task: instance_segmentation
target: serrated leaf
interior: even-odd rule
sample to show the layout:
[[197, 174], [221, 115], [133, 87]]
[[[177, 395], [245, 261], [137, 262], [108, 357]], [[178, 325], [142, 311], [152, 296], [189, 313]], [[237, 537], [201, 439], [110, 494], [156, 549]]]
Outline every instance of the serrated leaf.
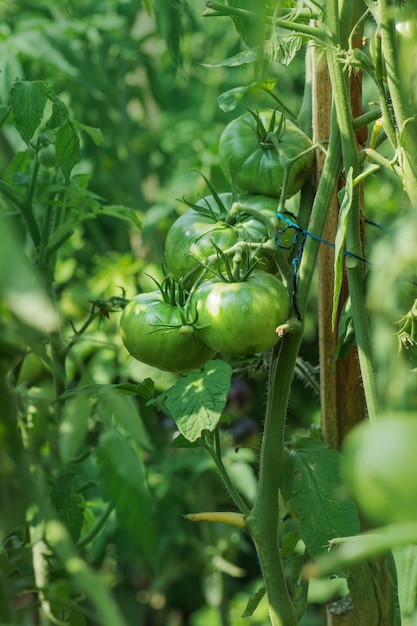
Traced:
[[220, 360], [212, 360], [205, 364], [203, 371], [194, 371], [184, 377], [179, 378], [173, 387], [159, 397], [159, 401], [170, 416], [174, 419], [181, 434], [189, 441], [194, 442], [201, 436], [204, 430], [213, 431], [221, 418], [223, 410], [226, 405], [231, 383], [231, 377], [232, 371], [230, 365]]
[[338, 224], [335, 242], [334, 278], [333, 308], [332, 315], [332, 330], [334, 331], [336, 323], [342, 282], [343, 280], [343, 269], [344, 247], [346, 236], [347, 224], [349, 212], [352, 205], [353, 195], [353, 170], [350, 168], [346, 177], [346, 185], [341, 191], [341, 201], [338, 219]]
[[46, 128], [53, 130], [57, 128], [66, 122], [69, 118], [69, 112], [67, 107], [63, 101], [54, 93], [50, 90], [48, 90], [48, 96], [52, 103], [52, 112], [50, 117], [46, 123]]
[[11, 106], [13, 113], [15, 126], [24, 142], [28, 145], [39, 126], [42, 120], [47, 99], [43, 83], [27, 81], [16, 81], [10, 93], [11, 99]]
[[255, 93], [258, 91], [272, 92], [276, 85], [278, 79], [272, 78], [261, 81], [254, 82], [247, 86], [237, 87], [229, 90], [223, 93], [219, 96], [217, 101], [219, 106], [223, 111], [228, 112], [234, 110], [242, 98], [249, 93]]
[[353, 501], [338, 494], [342, 456], [339, 452], [329, 449], [325, 443], [313, 438], [303, 437], [296, 440], [295, 448], [286, 454], [282, 479], [281, 492], [286, 501], [290, 501], [292, 509], [298, 517], [300, 522], [300, 535], [310, 555], [314, 557], [327, 549], [328, 542], [335, 537], [342, 537], [356, 534], [359, 530], [359, 522], [355, 505]]
[[261, 601], [265, 595], [266, 591], [265, 587], [262, 587], [252, 594], [251, 595], [248, 601], [246, 608], [241, 617], [243, 618], [252, 616]]
[[72, 169], [81, 159], [80, 147], [78, 134], [72, 122], [68, 120], [58, 128], [55, 142], [56, 156], [65, 178], [66, 182], [68, 182]]
[[99, 461], [102, 467], [104, 488], [107, 495], [114, 502], [120, 526], [126, 530], [131, 538], [141, 550], [145, 558], [152, 567], [156, 565], [157, 545], [155, 529], [152, 513], [151, 499], [148, 489], [145, 469], [140, 458], [131, 446], [114, 431], [110, 431], [103, 434], [100, 438], [97, 453]]

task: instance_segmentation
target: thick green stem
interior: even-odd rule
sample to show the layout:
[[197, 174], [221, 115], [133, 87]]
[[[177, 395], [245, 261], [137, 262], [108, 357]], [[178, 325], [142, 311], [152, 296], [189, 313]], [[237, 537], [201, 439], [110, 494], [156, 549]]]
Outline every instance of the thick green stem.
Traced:
[[385, 61], [388, 90], [398, 131], [399, 159], [402, 172], [403, 186], [413, 205], [417, 207], [417, 127], [414, 108], [410, 102], [409, 94], [403, 92], [401, 85], [401, 73], [399, 65], [399, 47], [397, 43], [394, 16], [394, 2], [390, 0], [379, 0], [379, 14], [383, 57]]
[[[363, 270], [359, 260], [350, 258], [346, 263], [349, 288], [352, 306], [352, 317], [358, 351], [359, 360], [369, 419], [373, 419], [379, 411], [379, 404], [377, 395], [371, 343], [364, 291]], [[360, 164], [350, 109], [350, 97], [348, 85], [348, 77], [339, 63], [334, 49], [328, 47], [327, 52], [327, 60], [332, 86], [339, 130], [340, 134], [343, 163], [345, 172], [352, 171], [354, 180], [358, 175], [360, 170]], [[360, 200], [359, 187], [355, 186], [353, 191], [346, 236], [346, 246], [348, 251], [358, 256], [362, 256], [362, 249], [360, 233]], [[336, 38], [340, 25], [337, 11], [329, 8], [337, 9], [337, 2], [331, 1], [327, 13], [327, 26]]]
[[300, 325], [299, 331], [285, 336], [280, 344], [273, 350], [270, 369], [269, 390], [260, 460], [258, 491], [253, 509], [247, 520], [247, 526], [256, 547], [262, 571], [268, 598], [270, 617], [272, 626], [296, 626], [298, 620], [288, 592], [278, 542], [278, 531], [279, 511], [278, 496], [284, 449], [284, 432], [288, 401], [298, 352], [304, 328]]

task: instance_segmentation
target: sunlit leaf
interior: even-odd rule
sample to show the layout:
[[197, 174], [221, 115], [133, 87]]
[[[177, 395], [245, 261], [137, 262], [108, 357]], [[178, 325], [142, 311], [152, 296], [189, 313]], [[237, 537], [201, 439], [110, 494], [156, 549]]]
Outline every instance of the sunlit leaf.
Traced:
[[178, 379], [174, 386], [160, 396], [159, 400], [167, 412], [175, 421], [181, 434], [189, 441], [194, 442], [199, 438], [204, 430], [213, 431], [221, 418], [223, 410], [226, 404], [231, 382], [231, 369], [230, 365], [220, 360], [212, 360], [205, 365], [202, 373], [198, 370]]

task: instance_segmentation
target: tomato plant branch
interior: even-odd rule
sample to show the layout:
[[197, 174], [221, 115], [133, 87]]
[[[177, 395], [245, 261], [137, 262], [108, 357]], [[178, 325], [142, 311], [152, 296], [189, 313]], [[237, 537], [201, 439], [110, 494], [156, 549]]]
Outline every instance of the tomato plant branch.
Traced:
[[262, 571], [268, 598], [270, 618], [272, 626], [295, 626], [298, 622], [295, 610], [290, 599], [285, 579], [278, 541], [279, 507], [278, 500], [280, 479], [284, 450], [284, 432], [288, 401], [299, 348], [304, 328], [300, 325], [300, 332], [286, 335], [272, 351], [269, 381], [269, 388], [260, 460], [258, 489], [255, 503], [247, 522], [247, 526], [256, 547]]
[[239, 493], [229, 476], [222, 459], [220, 439], [218, 428], [215, 429], [214, 436], [214, 443], [211, 436], [209, 440], [205, 439], [200, 439], [200, 445], [209, 453], [213, 460], [228, 491], [232, 499], [240, 511], [244, 516], [248, 516], [250, 514], [250, 510]]
[[[236, 7], [229, 6], [209, 0], [205, 3], [208, 8], [220, 12], [216, 15], [232, 15], [249, 19], [265, 19], [265, 21], [278, 27], [307, 36], [311, 39], [322, 44], [325, 38], [324, 34], [319, 28], [298, 22], [278, 18], [268, 15], [264, 15]], [[308, 11], [307, 17], [310, 18], [314, 17], [311, 11]], [[209, 17], [215, 14], [205, 13], [202, 15]]]

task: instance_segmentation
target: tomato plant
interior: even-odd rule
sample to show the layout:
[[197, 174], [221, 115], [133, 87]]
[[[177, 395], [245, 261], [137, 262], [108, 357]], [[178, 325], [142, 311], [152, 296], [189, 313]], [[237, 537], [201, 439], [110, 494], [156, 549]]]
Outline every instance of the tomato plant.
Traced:
[[213, 356], [214, 351], [202, 342], [196, 335], [193, 326], [186, 321], [183, 314], [183, 310], [179, 305], [164, 301], [163, 295], [159, 289], [154, 291], [140, 294], [130, 301], [124, 309], [120, 321], [120, 331], [122, 339], [127, 349], [133, 357], [140, 361], [161, 369], [176, 372], [186, 372], [200, 367]]
[[290, 312], [290, 300], [286, 289], [278, 278], [261, 270], [254, 270], [246, 279], [238, 282], [227, 282], [219, 278], [204, 281], [196, 290], [192, 298], [192, 305], [197, 310], [199, 324], [201, 328], [198, 332], [199, 337], [215, 351], [232, 356], [247, 356], [270, 350], [278, 341], [277, 327], [286, 321]]
[[252, 194], [261, 194], [276, 198], [280, 197], [286, 169], [291, 164], [285, 194], [287, 198], [293, 196], [305, 183], [312, 169], [314, 158], [311, 139], [292, 122], [276, 111], [267, 109], [241, 115], [228, 124], [221, 135], [219, 143], [219, 162], [225, 177], [239, 189]]

